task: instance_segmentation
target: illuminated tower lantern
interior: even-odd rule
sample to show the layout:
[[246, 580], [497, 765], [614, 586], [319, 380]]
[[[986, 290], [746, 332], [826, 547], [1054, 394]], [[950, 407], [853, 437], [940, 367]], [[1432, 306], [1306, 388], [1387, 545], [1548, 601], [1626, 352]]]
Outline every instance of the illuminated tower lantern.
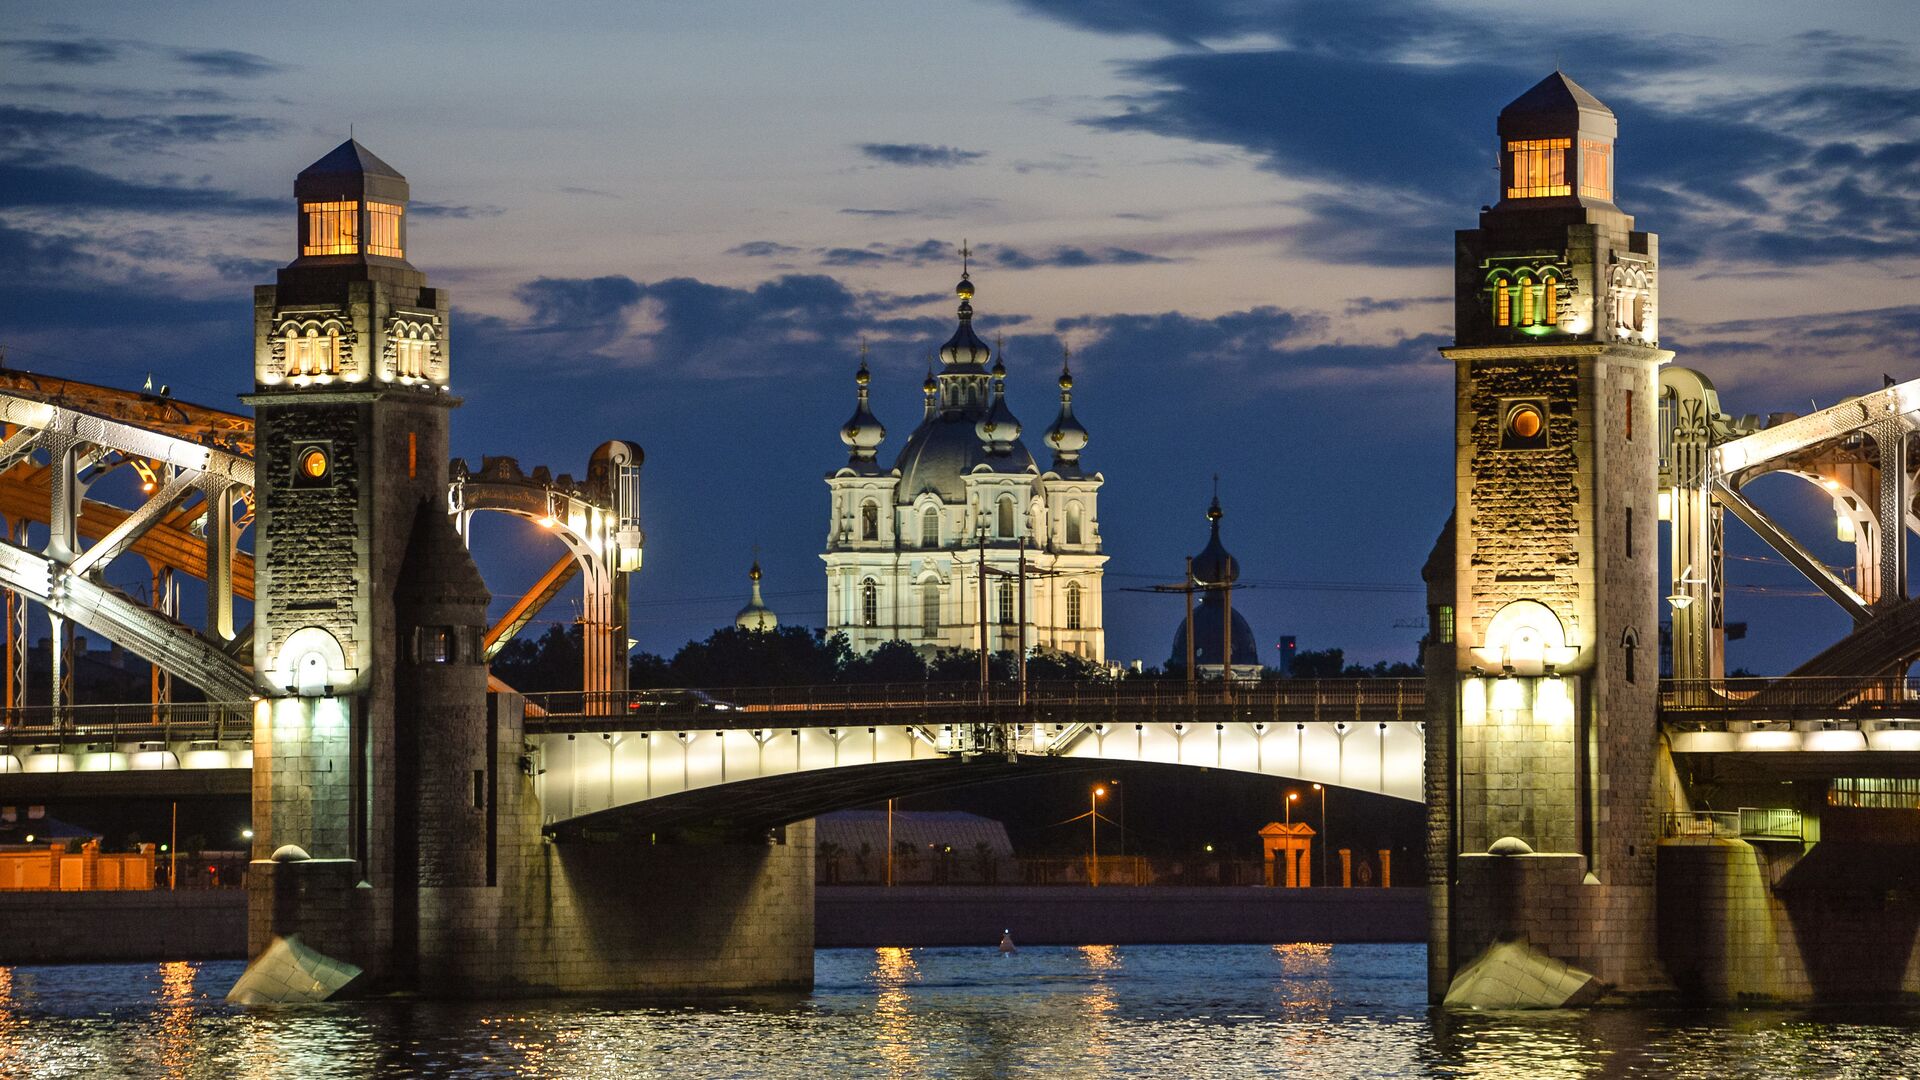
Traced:
[[1643, 985], [1651, 968], [1655, 828], [1650, 791], [1657, 761], [1656, 406], [1658, 367], [1673, 355], [1657, 348], [1657, 242], [1614, 203], [1615, 116], [1593, 96], [1557, 70], [1503, 110], [1498, 119], [1502, 197], [1456, 239], [1456, 345], [1444, 350], [1456, 369], [1456, 501], [1454, 519], [1430, 563], [1428, 782], [1433, 913], [1430, 984], [1436, 997], [1496, 940], [1515, 938], [1614, 987]]
[[[448, 473], [448, 298], [407, 261], [408, 186], [405, 178], [358, 143], [349, 140], [301, 173], [296, 182], [297, 257], [255, 293], [255, 393], [247, 396], [257, 422], [256, 587], [252, 649], [259, 694], [255, 739], [251, 952], [258, 953], [272, 937], [298, 932], [308, 945], [381, 978], [409, 966], [420, 885], [483, 885], [488, 813], [484, 662], [479, 648], [486, 592], [445, 514]], [[447, 858], [442, 850], [457, 842], [472, 857]]]

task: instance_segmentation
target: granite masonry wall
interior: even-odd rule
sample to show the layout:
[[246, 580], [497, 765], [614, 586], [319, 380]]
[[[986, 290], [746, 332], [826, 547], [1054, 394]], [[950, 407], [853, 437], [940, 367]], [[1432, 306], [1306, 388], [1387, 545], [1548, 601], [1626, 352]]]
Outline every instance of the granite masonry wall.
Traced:
[[0, 965], [81, 962], [114, 962], [241, 958], [246, 955], [247, 893], [238, 889], [110, 892], [0, 892], [0, 920], [9, 930], [0, 937]]

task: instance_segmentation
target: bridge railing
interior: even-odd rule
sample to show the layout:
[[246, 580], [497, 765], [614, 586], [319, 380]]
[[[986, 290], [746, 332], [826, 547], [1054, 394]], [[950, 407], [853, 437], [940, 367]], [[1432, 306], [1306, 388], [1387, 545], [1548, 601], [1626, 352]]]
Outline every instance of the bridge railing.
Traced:
[[1424, 719], [1424, 679], [1342, 679], [1334, 680], [1286, 680], [1228, 685], [1201, 683], [1194, 687], [1177, 680], [1129, 680], [1117, 682], [1032, 682], [1022, 703], [1018, 687], [997, 684], [984, 691], [978, 682], [847, 683], [684, 689], [641, 689], [607, 693], [570, 691], [526, 695], [527, 718], [597, 717], [745, 726], [768, 720], [761, 714], [893, 710], [923, 713], [1001, 708], [1171, 708], [1183, 706], [1228, 707], [1277, 712], [1325, 721], [1353, 720], [1362, 716], [1410, 721]]
[[1698, 810], [1663, 814], [1662, 836], [1668, 838], [1705, 839], [1749, 839], [1795, 841], [1804, 839], [1804, 819], [1801, 811], [1783, 808], [1741, 807], [1732, 811], [1714, 811]]
[[0, 709], [0, 744], [103, 742], [250, 741], [253, 731], [253, 702], [198, 702], [168, 704], [100, 704]]
[[1749, 723], [1806, 720], [1920, 719], [1920, 679], [1901, 677], [1785, 677], [1682, 680], [1662, 680], [1659, 708], [1667, 721], [1718, 727], [1733, 722]]

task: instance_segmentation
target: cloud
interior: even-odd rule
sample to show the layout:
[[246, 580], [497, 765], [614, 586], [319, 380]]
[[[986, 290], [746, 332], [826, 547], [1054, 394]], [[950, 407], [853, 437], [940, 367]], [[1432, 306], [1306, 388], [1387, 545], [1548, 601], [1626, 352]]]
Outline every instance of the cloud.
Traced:
[[62, 153], [94, 143], [122, 151], [148, 153], [165, 151], [186, 143], [213, 143], [264, 137], [279, 132], [280, 123], [262, 118], [222, 113], [147, 114], [128, 116], [109, 116], [94, 112], [71, 112], [0, 104], [0, 142], [16, 160], [28, 149]]
[[117, 59], [120, 54], [118, 48], [112, 44], [94, 39], [79, 40], [30, 39], [5, 42], [0, 46], [15, 52], [31, 62], [53, 65], [90, 67]]
[[[1621, 36], [1599, 23], [1571, 26], [1524, 14], [1498, 17], [1404, 0], [1249, 4], [1234, 0], [1122, 0], [1090, 6], [1059, 0], [1019, 0], [1030, 11], [1082, 29], [1184, 42], [1198, 37], [1279, 43], [1227, 51], [1186, 50], [1121, 64], [1122, 75], [1139, 86], [1082, 122], [1099, 129], [1238, 148], [1263, 168], [1310, 185], [1294, 202], [1306, 219], [1283, 239], [1294, 249], [1341, 262], [1401, 266], [1440, 261], [1451, 229], [1470, 224], [1469, 208], [1494, 200], [1492, 119], [1497, 110], [1546, 73], [1530, 59], [1547, 32], [1565, 55], [1605, 55], [1606, 67], [1585, 72], [1586, 85], [1620, 113], [1619, 204], [1668, 237], [1662, 252], [1670, 263], [1737, 259], [1779, 264], [1912, 255], [1920, 251], [1920, 187], [1907, 145], [1920, 142], [1920, 95], [1903, 47], [1874, 39], [1818, 32], [1778, 45], [1731, 49], [1672, 35]], [[1650, 95], [1646, 76], [1701, 73], [1704, 54], [1738, 80], [1763, 67], [1776, 75], [1768, 86]]]
[[867, 157], [886, 164], [915, 167], [938, 167], [949, 168], [973, 163], [987, 156], [985, 151], [968, 151], [946, 146], [936, 146], [928, 144], [866, 143], [859, 146], [860, 152]]
[[155, 212], [189, 212], [225, 215], [284, 215], [288, 204], [282, 199], [247, 197], [223, 189], [125, 181], [80, 166], [0, 161], [0, 207], [56, 207], [79, 211], [100, 210]]
[[821, 252], [820, 259], [822, 265], [840, 267], [862, 265], [875, 265], [892, 261], [891, 256], [882, 250], [859, 248], [836, 247], [827, 249]]
[[52, 95], [118, 101], [134, 101], [146, 103], [226, 104], [238, 99], [225, 91], [209, 87], [181, 87], [162, 89], [95, 86], [85, 86], [71, 82], [44, 81], [35, 83], [13, 83], [0, 85], [0, 89], [14, 95]]
[[1109, 246], [1090, 250], [1076, 246], [1058, 246], [1047, 252], [1031, 254], [1016, 248], [994, 245], [982, 245], [982, 256], [998, 267], [1016, 270], [1039, 268], [1078, 268], [1105, 265], [1134, 265], [1152, 263], [1171, 263], [1171, 259], [1131, 249]]
[[727, 250], [724, 254], [748, 257], [782, 257], [799, 253], [801, 249], [796, 247], [768, 240], [746, 242]]
[[409, 204], [409, 211], [419, 217], [431, 218], [466, 219], [483, 218], [499, 216], [505, 212], [504, 208], [488, 205], [447, 204], [419, 201], [414, 201]]
[[284, 69], [282, 65], [256, 54], [230, 49], [202, 50], [182, 50], [174, 52], [175, 60], [202, 75], [233, 78], [258, 78]]
[[1364, 296], [1355, 298], [1348, 302], [1344, 313], [1349, 316], [1370, 314], [1383, 312], [1396, 313], [1413, 306], [1437, 305], [1451, 303], [1454, 298], [1450, 296], [1436, 295], [1417, 297], [1379, 298]]
[[[1667, 317], [1662, 321], [1662, 345], [1676, 351], [1678, 365], [1698, 367], [1703, 359], [1738, 358], [1738, 364], [1711, 367], [1710, 372], [1721, 386], [1722, 407], [1730, 413], [1765, 413], [1782, 409], [1801, 411], [1810, 395], [1830, 405], [1835, 394], [1852, 395], [1879, 389], [1883, 372], [1903, 381], [1920, 377], [1920, 304], [1789, 316], [1693, 322]], [[1808, 364], [1809, 356], [1821, 357], [1820, 364]]]
[[903, 216], [913, 214], [917, 211], [898, 209], [858, 208], [843, 208], [839, 212], [843, 214], [860, 216], [879, 217]]
[[567, 185], [557, 189], [562, 193], [623, 200], [624, 196], [614, 192], [588, 187]]

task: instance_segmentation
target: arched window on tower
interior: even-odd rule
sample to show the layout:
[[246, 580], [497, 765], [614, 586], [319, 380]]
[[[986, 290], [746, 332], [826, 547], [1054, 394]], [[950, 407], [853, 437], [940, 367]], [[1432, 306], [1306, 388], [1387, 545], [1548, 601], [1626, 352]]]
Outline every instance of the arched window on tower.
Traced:
[[931, 639], [938, 638], [940, 630], [940, 596], [938, 581], [929, 580], [922, 585], [922, 632], [924, 637]]
[[861, 504], [861, 540], [866, 541], [875, 541], [879, 540], [878, 517], [879, 509], [876, 502], [870, 499]]
[[340, 331], [338, 325], [329, 327], [327, 341], [325, 349], [325, 362], [322, 368], [325, 374], [338, 375], [340, 370], [341, 348]]
[[1550, 326], [1558, 323], [1559, 289], [1556, 277], [1551, 270], [1542, 272], [1540, 287], [1541, 296], [1537, 314], [1537, 323]]
[[1533, 325], [1535, 320], [1535, 293], [1531, 276], [1521, 273], [1516, 282], [1516, 287], [1520, 295], [1520, 314], [1519, 325], [1524, 327]]
[[998, 503], [997, 510], [996, 532], [998, 537], [1006, 539], [1014, 538], [1015, 501], [1011, 495], [1002, 495]]
[[300, 374], [307, 375], [319, 373], [322, 368], [322, 361], [319, 355], [320, 341], [317, 328], [309, 327], [306, 333], [302, 346]]
[[1068, 502], [1065, 518], [1065, 544], [1074, 545], [1082, 543], [1082, 515], [1080, 503], [1076, 502]]
[[1069, 582], [1066, 587], [1066, 627], [1070, 630], [1078, 630], [1082, 628], [1082, 588], [1079, 582]]
[[867, 627], [877, 626], [878, 607], [877, 602], [877, 584], [871, 579], [867, 579], [862, 582], [861, 597], [861, 625]]
[[1636, 656], [1639, 646], [1637, 630], [1631, 626], [1622, 631], [1621, 644], [1623, 655], [1624, 679], [1629, 684], [1636, 683]]
[[1009, 625], [1014, 622], [1015, 614], [1014, 591], [1012, 581], [1002, 579], [998, 586], [998, 608], [999, 622], [1004, 625]]
[[940, 514], [937, 508], [929, 506], [923, 511], [921, 527], [921, 546], [925, 548], [935, 548], [939, 546], [940, 540]]
[[1494, 322], [1496, 326], [1505, 327], [1512, 325], [1513, 315], [1513, 299], [1511, 286], [1507, 277], [1503, 273], [1495, 278], [1493, 289]]

